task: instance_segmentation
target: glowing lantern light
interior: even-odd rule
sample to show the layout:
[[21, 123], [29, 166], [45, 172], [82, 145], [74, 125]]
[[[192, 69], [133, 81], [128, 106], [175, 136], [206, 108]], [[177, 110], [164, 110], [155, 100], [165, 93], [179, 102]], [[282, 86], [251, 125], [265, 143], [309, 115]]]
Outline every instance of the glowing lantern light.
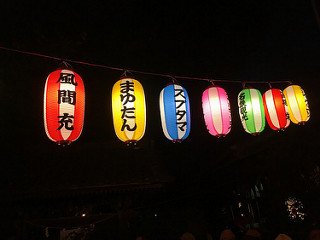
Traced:
[[159, 101], [161, 118], [162, 128], [165, 136], [170, 140], [174, 142], [180, 142], [188, 137], [190, 130], [191, 125], [190, 114], [189, 98], [186, 90], [181, 86], [177, 84], [171, 84], [162, 89], [160, 94]]
[[262, 98], [260, 91], [256, 89], [252, 88], [244, 88], [238, 95], [238, 101], [239, 113], [243, 127], [245, 131], [253, 135], [257, 135], [263, 131], [265, 127], [265, 116]]
[[286, 102], [283, 94], [281, 90], [279, 89], [272, 88], [268, 90], [263, 94], [263, 100], [265, 113], [267, 121], [271, 129], [276, 130], [282, 130], [286, 129], [289, 125], [290, 123], [288, 111]]
[[289, 116], [291, 121], [296, 124], [303, 124], [309, 120], [310, 116], [310, 112], [307, 99], [305, 94], [303, 90], [300, 86], [296, 85], [291, 85], [284, 89], [283, 93], [285, 96], [286, 101], [288, 105]]
[[85, 104], [85, 91], [83, 82], [80, 76], [70, 69], [59, 69], [49, 74], [46, 81], [44, 92], [44, 124], [46, 133], [50, 140], [63, 145], [69, 144], [79, 138], [83, 128]]
[[144, 136], [146, 125], [146, 108], [144, 90], [140, 82], [134, 79], [130, 78], [122, 78], [114, 84], [112, 91], [112, 106], [113, 120], [115, 132], [118, 138], [122, 141], [128, 144], [137, 142]]
[[227, 94], [223, 88], [214, 86], [209, 88], [208, 88], [203, 92], [202, 97], [202, 107], [206, 126], [210, 134], [217, 137], [222, 137], [226, 135], [230, 132], [231, 128], [231, 116], [230, 105], [229, 100]]

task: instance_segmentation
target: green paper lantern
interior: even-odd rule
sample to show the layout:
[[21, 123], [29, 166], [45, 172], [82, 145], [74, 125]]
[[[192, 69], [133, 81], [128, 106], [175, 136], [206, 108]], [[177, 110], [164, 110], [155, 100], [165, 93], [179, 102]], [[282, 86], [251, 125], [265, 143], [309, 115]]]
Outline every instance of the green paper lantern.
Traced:
[[263, 104], [262, 96], [259, 90], [252, 88], [244, 88], [238, 95], [238, 101], [239, 113], [242, 124], [245, 131], [253, 135], [257, 135], [261, 133], [265, 127], [265, 114]]

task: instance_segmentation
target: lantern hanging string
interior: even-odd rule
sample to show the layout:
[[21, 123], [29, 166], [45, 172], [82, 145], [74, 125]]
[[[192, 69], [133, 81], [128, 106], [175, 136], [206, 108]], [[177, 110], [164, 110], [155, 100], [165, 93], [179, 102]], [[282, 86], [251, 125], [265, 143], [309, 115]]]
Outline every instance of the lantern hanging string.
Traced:
[[[206, 81], [210, 83], [217, 82], [233, 83], [244, 84], [244, 81], [238, 80], [226, 80], [220, 79], [204, 78], [196, 77], [182, 76], [169, 74], [159, 73], [144, 71], [130, 69], [110, 66], [82, 61], [63, 58], [58, 57], [35, 52], [26, 51], [0, 46], [0, 49], [11, 52], [38, 57], [50, 59], [63, 62], [65, 64], [69, 63], [68, 62], [77, 64], [106, 69], [123, 72], [122, 76], [126, 76], [127, 73], [133, 73], [146, 75], [150, 75], [168, 78], [172, 80], [173, 79], [197, 80], [202, 81]], [[280, 81], [267, 81], [269, 82], [261, 81], [245, 81], [245, 83], [249, 83], [256, 84], [285, 83], [292, 84], [292, 82], [288, 80], [284, 80]]]

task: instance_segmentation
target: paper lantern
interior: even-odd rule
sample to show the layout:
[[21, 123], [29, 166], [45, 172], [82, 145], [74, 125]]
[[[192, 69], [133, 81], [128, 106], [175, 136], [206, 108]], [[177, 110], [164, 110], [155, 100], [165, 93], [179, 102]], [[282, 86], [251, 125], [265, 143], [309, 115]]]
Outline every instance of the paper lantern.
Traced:
[[239, 113], [243, 127], [245, 131], [253, 135], [257, 135], [263, 131], [265, 127], [265, 116], [262, 98], [260, 91], [256, 89], [252, 88], [244, 88], [238, 95], [238, 101]]
[[283, 92], [287, 103], [288, 105], [289, 116], [291, 121], [296, 124], [303, 124], [309, 120], [310, 116], [310, 112], [307, 99], [305, 94], [303, 90], [300, 86], [296, 85], [291, 85], [286, 88], [285, 88]]
[[69, 144], [79, 138], [83, 128], [85, 105], [85, 91], [83, 82], [80, 76], [74, 71], [67, 69], [59, 69], [49, 74], [46, 81], [44, 92], [44, 125], [47, 136], [53, 141], [63, 145]]
[[279, 130], [283, 130], [287, 128], [290, 124], [289, 115], [285, 98], [281, 90], [273, 88], [268, 90], [263, 94], [263, 100], [265, 113], [267, 121], [271, 129], [279, 131]]
[[190, 130], [191, 125], [190, 114], [189, 98], [186, 90], [181, 86], [177, 84], [171, 84], [162, 89], [160, 94], [159, 101], [161, 118], [162, 128], [165, 136], [170, 140], [174, 142], [180, 142], [188, 137]]
[[146, 107], [144, 90], [140, 82], [134, 79], [130, 78], [122, 78], [114, 84], [112, 91], [112, 105], [113, 121], [115, 132], [118, 138], [122, 141], [126, 143], [134, 143], [139, 140], [144, 136], [146, 125]]
[[206, 126], [210, 134], [217, 137], [222, 137], [229, 133], [231, 129], [231, 116], [230, 105], [228, 97], [226, 92], [223, 88], [214, 86], [209, 88], [208, 88], [203, 92], [202, 97], [202, 107]]

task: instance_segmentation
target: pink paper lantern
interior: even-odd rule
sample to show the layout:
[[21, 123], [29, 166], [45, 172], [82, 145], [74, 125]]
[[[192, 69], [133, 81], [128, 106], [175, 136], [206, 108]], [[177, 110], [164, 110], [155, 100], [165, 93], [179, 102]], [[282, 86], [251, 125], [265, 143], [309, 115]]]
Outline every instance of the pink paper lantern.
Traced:
[[205, 123], [208, 130], [211, 135], [218, 137], [222, 137], [226, 135], [230, 132], [231, 128], [231, 121], [232, 123], [231, 116], [230, 105], [226, 91], [220, 87], [213, 86], [208, 88], [203, 92], [202, 99], [202, 105]]

